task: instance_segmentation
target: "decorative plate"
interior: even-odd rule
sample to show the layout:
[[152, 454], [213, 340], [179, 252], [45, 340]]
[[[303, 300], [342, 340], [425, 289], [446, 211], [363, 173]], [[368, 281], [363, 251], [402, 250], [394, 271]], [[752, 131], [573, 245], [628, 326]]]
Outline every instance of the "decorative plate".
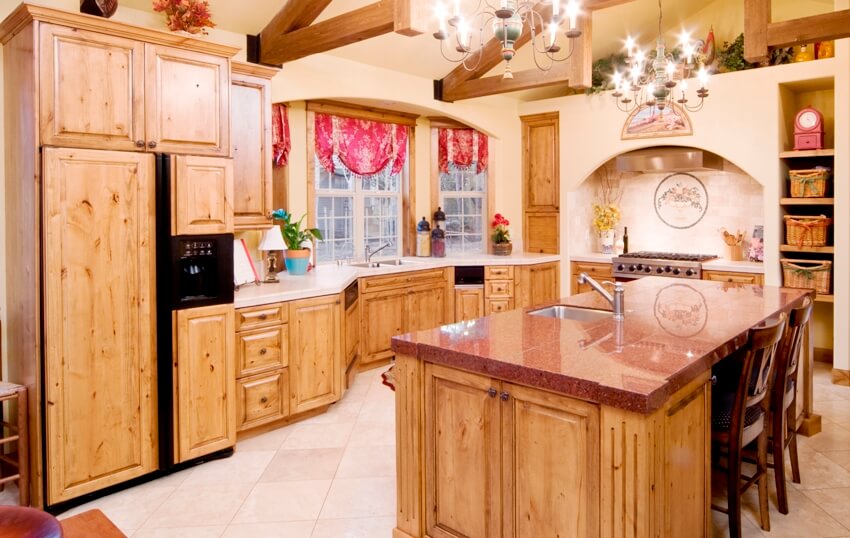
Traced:
[[704, 216], [708, 210], [709, 200], [708, 193], [703, 183], [696, 177], [687, 173], [673, 173], [662, 180], [656, 190], [654, 198], [654, 205], [656, 213], [661, 220], [670, 227], [678, 229], [687, 229], [696, 225]]

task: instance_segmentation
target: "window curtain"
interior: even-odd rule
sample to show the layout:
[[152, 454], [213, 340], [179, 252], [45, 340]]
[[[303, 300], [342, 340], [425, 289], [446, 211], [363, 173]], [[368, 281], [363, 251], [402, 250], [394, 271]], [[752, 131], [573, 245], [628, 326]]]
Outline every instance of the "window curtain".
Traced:
[[345, 167], [358, 176], [372, 176], [390, 166], [394, 175], [403, 169], [407, 154], [408, 126], [316, 113], [315, 118], [315, 141], [316, 153], [322, 166], [332, 174], [334, 170], [333, 158], [335, 154]]
[[282, 104], [272, 104], [272, 110], [273, 162], [275, 166], [281, 167], [287, 165], [291, 146], [290, 130], [288, 119], [288, 111], [286, 106]]
[[489, 152], [488, 145], [488, 136], [473, 129], [459, 129], [441, 128], [438, 133], [439, 145], [439, 164], [441, 172], [448, 173], [450, 163], [462, 168], [467, 168], [476, 162], [476, 172], [481, 173], [487, 169]]

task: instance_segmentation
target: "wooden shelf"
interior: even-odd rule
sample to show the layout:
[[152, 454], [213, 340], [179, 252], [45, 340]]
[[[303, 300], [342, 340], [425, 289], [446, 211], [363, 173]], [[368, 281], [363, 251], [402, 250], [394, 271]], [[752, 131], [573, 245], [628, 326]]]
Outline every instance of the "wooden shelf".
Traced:
[[800, 252], [813, 253], [834, 254], [834, 246], [810, 247], [804, 246], [790, 245], [784, 244], [780, 246], [780, 252]]
[[818, 294], [815, 299], [815, 302], [830, 303], [834, 303], [834, 295], [824, 295]]
[[798, 150], [784, 151], [780, 153], [780, 158], [800, 158], [823, 157], [831, 157], [835, 155], [835, 149], [821, 149], [819, 150]]
[[834, 198], [782, 198], [780, 202], [782, 206], [783, 205], [789, 205], [798, 206], [802, 205], [806, 206], [813, 205], [834, 205]]

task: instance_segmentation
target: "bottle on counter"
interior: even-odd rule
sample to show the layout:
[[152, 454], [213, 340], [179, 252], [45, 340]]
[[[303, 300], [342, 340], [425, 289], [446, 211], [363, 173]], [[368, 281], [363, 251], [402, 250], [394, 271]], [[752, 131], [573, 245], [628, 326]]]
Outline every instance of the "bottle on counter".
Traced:
[[625, 227], [622, 239], [623, 245], [623, 252], [624, 254], [629, 252], [629, 244], [628, 229], [629, 228]]
[[435, 223], [435, 227], [431, 232], [431, 253], [433, 257], [446, 257], [446, 248], [445, 231], [441, 229], [439, 223]]
[[434, 212], [433, 217], [433, 221], [435, 226], [442, 226], [445, 231], [445, 226], [447, 217], [445, 212], [443, 211], [441, 207], [437, 207], [439, 208]]
[[430, 225], [425, 216], [423, 216], [421, 221], [417, 224], [416, 249], [416, 257], [431, 257], [431, 232]]

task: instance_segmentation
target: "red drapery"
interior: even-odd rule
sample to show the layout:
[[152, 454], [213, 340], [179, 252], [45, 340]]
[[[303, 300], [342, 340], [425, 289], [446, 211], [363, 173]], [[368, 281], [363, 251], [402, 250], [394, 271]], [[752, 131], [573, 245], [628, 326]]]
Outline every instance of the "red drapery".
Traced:
[[367, 176], [376, 174], [392, 163], [392, 174], [399, 173], [403, 168], [407, 155], [408, 126], [316, 113], [315, 118], [315, 141], [316, 153], [322, 166], [329, 171], [334, 171], [333, 156], [337, 155], [346, 168], [358, 175]]
[[291, 142], [287, 107], [282, 104], [273, 104], [272, 109], [273, 149], [273, 163], [277, 166], [285, 166], [288, 162], [289, 153], [291, 148]]
[[488, 136], [473, 129], [455, 129], [441, 128], [438, 133], [439, 143], [439, 164], [441, 172], [448, 172], [450, 163], [460, 167], [469, 167], [473, 162], [477, 163], [476, 170], [479, 174], [487, 169], [489, 152], [488, 147]]

